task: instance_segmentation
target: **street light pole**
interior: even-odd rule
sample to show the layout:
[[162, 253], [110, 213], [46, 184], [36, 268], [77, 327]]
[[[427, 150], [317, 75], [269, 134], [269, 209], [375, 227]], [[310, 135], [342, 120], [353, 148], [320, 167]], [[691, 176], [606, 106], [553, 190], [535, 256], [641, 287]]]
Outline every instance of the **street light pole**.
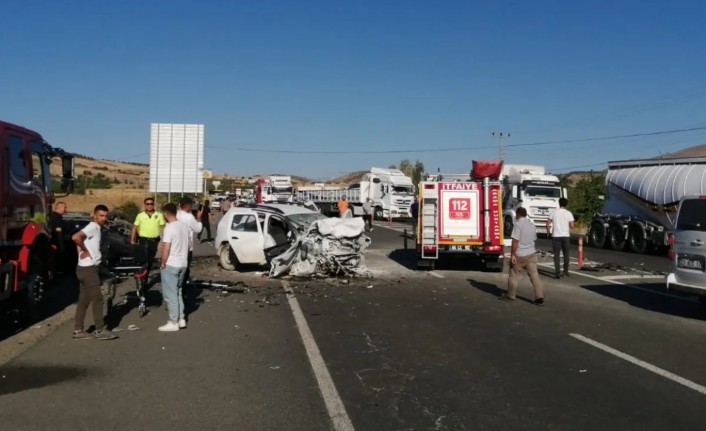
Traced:
[[499, 158], [500, 160], [504, 160], [504, 158], [503, 139], [509, 139], [511, 135], [509, 133], [505, 135], [502, 131], [498, 133], [492, 132], [492, 136], [497, 139], [499, 140]]

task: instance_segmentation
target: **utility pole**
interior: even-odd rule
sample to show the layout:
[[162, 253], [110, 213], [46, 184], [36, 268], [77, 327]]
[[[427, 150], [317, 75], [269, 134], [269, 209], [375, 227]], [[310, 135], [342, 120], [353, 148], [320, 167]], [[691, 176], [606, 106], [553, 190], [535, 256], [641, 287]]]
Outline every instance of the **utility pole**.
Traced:
[[504, 160], [504, 155], [503, 140], [505, 139], [509, 139], [511, 135], [509, 133], [507, 134], [502, 133], [504, 132], [497, 133], [493, 132], [492, 135], [495, 138], [499, 140], [499, 158], [500, 160]]

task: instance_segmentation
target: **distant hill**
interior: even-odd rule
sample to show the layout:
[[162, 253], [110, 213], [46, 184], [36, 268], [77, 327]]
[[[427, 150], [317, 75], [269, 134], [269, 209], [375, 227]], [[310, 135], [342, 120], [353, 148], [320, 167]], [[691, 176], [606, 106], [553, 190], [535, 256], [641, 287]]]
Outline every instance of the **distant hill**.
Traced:
[[668, 158], [691, 157], [701, 157], [706, 156], [706, 144], [702, 144], [704, 145], [699, 145], [690, 147], [674, 152], [665, 154], [660, 156], [656, 158]]

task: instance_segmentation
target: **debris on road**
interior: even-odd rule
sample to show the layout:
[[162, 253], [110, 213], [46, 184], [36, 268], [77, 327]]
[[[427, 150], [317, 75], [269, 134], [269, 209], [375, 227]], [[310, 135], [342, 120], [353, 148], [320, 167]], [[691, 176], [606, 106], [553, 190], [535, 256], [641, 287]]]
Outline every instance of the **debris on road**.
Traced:
[[371, 239], [364, 234], [364, 221], [360, 217], [348, 219], [331, 218], [318, 220], [311, 224], [306, 233], [293, 242], [291, 247], [282, 254], [271, 261], [270, 277], [279, 277], [287, 274], [298, 277], [320, 277], [344, 275], [350, 276], [363, 274], [364, 269], [361, 264], [363, 259], [363, 251], [371, 244]]
[[231, 293], [246, 293], [250, 292], [250, 288], [242, 281], [232, 282], [226, 281], [204, 280], [195, 280], [187, 284], [192, 287], [216, 291], [219, 295]]

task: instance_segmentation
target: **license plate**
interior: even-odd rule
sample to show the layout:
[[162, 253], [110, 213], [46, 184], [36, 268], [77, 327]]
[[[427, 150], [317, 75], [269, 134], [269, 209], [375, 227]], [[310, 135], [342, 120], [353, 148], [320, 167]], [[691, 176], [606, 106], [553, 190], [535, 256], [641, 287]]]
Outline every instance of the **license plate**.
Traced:
[[452, 252], [453, 251], [465, 250], [465, 246], [449, 246], [449, 248]]
[[547, 215], [549, 214], [549, 210], [547, 209], [539, 209], [538, 214], [541, 215]]
[[704, 271], [704, 264], [703, 259], [696, 259], [682, 258], [677, 259], [677, 267], [683, 268], [699, 270]]

